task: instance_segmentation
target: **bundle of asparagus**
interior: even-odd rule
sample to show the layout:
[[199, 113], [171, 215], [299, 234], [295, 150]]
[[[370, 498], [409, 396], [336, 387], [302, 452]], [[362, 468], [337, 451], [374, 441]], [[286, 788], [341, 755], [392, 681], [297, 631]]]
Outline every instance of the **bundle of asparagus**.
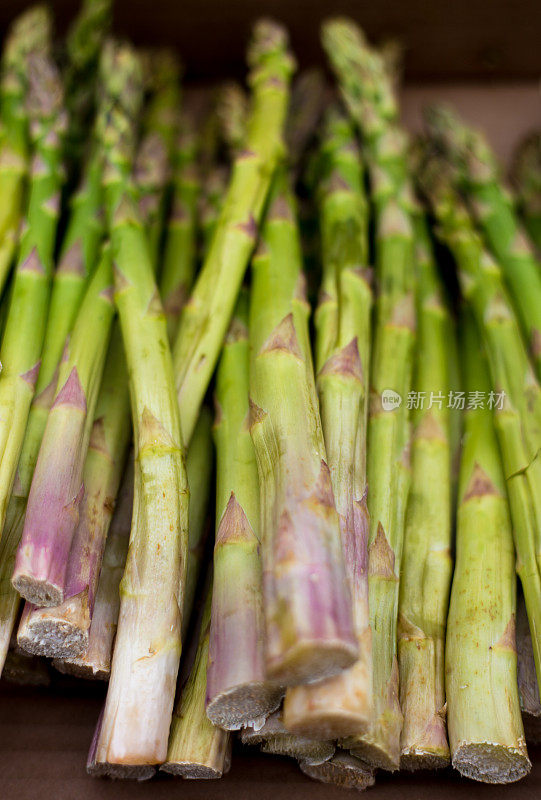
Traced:
[[[374, 783], [376, 771], [453, 766], [464, 775], [490, 784], [516, 781], [531, 770], [524, 737], [539, 738], [541, 665], [541, 412], [538, 266], [484, 139], [448, 111], [430, 111], [430, 141], [410, 150], [398, 117], [396, 45], [375, 49], [349, 19], [325, 22], [322, 36], [343, 105], [316, 71], [303, 72], [289, 92], [294, 65], [284, 28], [268, 19], [256, 23], [248, 53], [249, 93], [237, 83], [220, 83], [211, 100], [185, 100], [176, 53], [105, 40], [111, 18], [110, 0], [84, 0], [63, 48], [52, 49], [50, 16], [41, 8], [30, 9], [11, 26], [0, 61], [0, 183], [5, 201], [0, 212], [0, 293], [15, 261], [9, 292], [1, 296], [0, 463], [0, 663], [7, 678], [42, 684], [55, 678], [40, 653], [64, 673], [110, 681], [86, 767], [91, 775], [147, 779], [159, 770], [186, 778], [219, 778], [229, 770], [234, 735], [267, 753], [292, 756], [310, 778], [361, 791]], [[516, 161], [517, 206], [535, 243], [539, 195], [537, 139], [530, 138]], [[463, 311], [458, 320], [466, 392], [460, 392], [455, 327], [429, 223], [453, 256]], [[456, 566], [452, 577], [454, 467], [460, 456], [460, 407], [466, 410], [457, 504]], [[203, 404], [215, 372], [217, 471], [214, 491], [211, 415]], [[310, 259], [310, 283], [320, 283], [312, 340], [303, 257]], [[310, 216], [310, 251], [305, 253], [297, 219]], [[214, 554], [205, 546], [214, 511]], [[517, 608], [514, 567], [523, 584]], [[27, 600], [14, 638], [21, 597]]]

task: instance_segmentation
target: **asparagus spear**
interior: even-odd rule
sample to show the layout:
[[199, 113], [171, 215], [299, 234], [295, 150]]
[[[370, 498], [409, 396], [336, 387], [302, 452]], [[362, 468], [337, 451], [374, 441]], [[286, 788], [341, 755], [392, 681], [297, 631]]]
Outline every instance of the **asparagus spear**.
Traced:
[[396, 99], [381, 57], [367, 46], [360, 30], [349, 20], [331, 20], [323, 24], [323, 44], [338, 79], [341, 93], [350, 115], [361, 131], [364, 139], [376, 217], [376, 275], [380, 288], [377, 300], [369, 416], [367, 473], [369, 486], [368, 507], [370, 517], [369, 562], [368, 566], [370, 619], [373, 636], [373, 687], [374, 711], [368, 732], [347, 742], [354, 752], [374, 766], [395, 771], [399, 765], [402, 716], [398, 700], [398, 673], [396, 639], [399, 579], [409, 481], [409, 427], [405, 401], [410, 388], [415, 319], [413, 304], [413, 236], [409, 179], [404, 138], [396, 124], [397, 112]]
[[212, 723], [226, 729], [233, 730], [257, 724], [279, 707], [283, 693], [280, 687], [266, 680], [264, 646], [264, 626], [259, 534], [259, 487], [255, 454], [249, 430], [249, 380], [248, 299], [245, 293], [241, 292], [234, 317], [226, 339], [217, 374], [215, 435], [217, 457], [216, 541], [214, 551], [214, 575], [207, 678], [207, 715]]
[[154, 76], [153, 85], [153, 92], [146, 108], [143, 127], [144, 131], [135, 166], [135, 180], [140, 192], [139, 207], [148, 233], [153, 261], [157, 266], [160, 255], [168, 187], [171, 179], [171, 164], [175, 139], [177, 133], [178, 109], [180, 105], [180, 67], [174, 55], [165, 49], [154, 53], [152, 59]]
[[209, 653], [209, 635], [212, 599], [212, 589], [208, 586], [200, 627], [198, 633], [198, 646], [188, 680], [182, 689], [173, 717], [166, 760], [160, 770], [191, 779], [212, 779], [221, 778], [229, 770], [231, 759], [231, 733], [213, 725], [206, 715], [205, 703], [207, 664]]
[[457, 181], [467, 194], [483, 233], [502, 270], [512, 296], [538, 377], [541, 379], [541, 268], [527, 240], [514, 210], [509, 194], [503, 187], [496, 160], [487, 141], [481, 133], [469, 127], [448, 109], [435, 107], [427, 110], [426, 116], [431, 134], [440, 143], [455, 165]]
[[33, 6], [15, 20], [6, 36], [0, 66], [0, 116], [2, 127], [0, 134], [0, 195], [2, 199], [0, 210], [0, 293], [4, 288], [15, 254], [23, 208], [25, 181], [29, 167], [30, 149], [27, 102], [28, 86], [27, 59], [30, 53], [48, 55], [51, 44], [51, 21], [49, 11], [44, 6]]
[[[111, 342], [99, 394], [93, 401], [95, 411], [94, 416], [88, 402], [84, 438], [89, 437], [86, 451], [83, 442], [77, 471], [71, 463], [71, 473], [83, 476], [84, 495], [77, 511], [69, 549], [64, 551], [63, 602], [52, 607], [35, 609], [19, 628], [19, 644], [24, 650], [51, 657], [78, 656], [88, 647], [88, 639], [104, 546], [124, 464], [130, 435], [128, 379], [121, 339], [115, 336]], [[23, 547], [26, 540], [29, 517], [34, 513], [35, 477], [30, 496], [23, 538]], [[84, 319], [87, 303], [85, 299], [69, 345], [74, 346], [79, 327], [79, 320]], [[56, 432], [57, 440], [66, 446], [67, 437]], [[54, 543], [59, 558], [59, 525]], [[90, 339], [97, 352], [99, 346], [98, 336]], [[39, 477], [42, 455], [41, 450], [35, 475]], [[48, 421], [44, 442], [52, 429]], [[58, 480], [59, 468], [53, 475], [54, 481]], [[84, 335], [90, 338], [88, 328]], [[45, 463], [50, 467], [52, 458]], [[99, 269], [92, 283], [98, 278]]]
[[197, 251], [196, 246], [198, 215], [197, 210], [200, 191], [200, 172], [197, 161], [199, 151], [194, 122], [188, 113], [184, 113], [181, 118], [180, 129], [174, 154], [172, 210], [168, 221], [160, 283], [160, 290], [166, 315], [169, 339], [174, 340], [177, 330], [182, 309], [189, 296], [195, 273]]
[[66, 121], [62, 106], [63, 94], [58, 72], [50, 59], [42, 55], [33, 54], [28, 58], [29, 98], [29, 112], [34, 149], [25, 228], [21, 238], [18, 260], [0, 354], [3, 370], [0, 379], [0, 530], [4, 527], [7, 502], [11, 493], [38, 371], [49, 298], [54, 244], [59, 210], [59, 194], [63, 178], [62, 161], [62, 144]]
[[372, 711], [372, 666], [368, 600], [368, 521], [366, 474], [366, 434], [370, 340], [370, 317], [372, 301], [368, 264], [368, 211], [363, 185], [363, 172], [351, 125], [338, 111], [332, 110], [327, 116], [320, 153], [321, 171], [319, 194], [323, 265], [323, 280], [316, 320], [316, 363], [323, 430], [336, 505], [339, 515], [346, 570], [353, 602], [355, 628], [360, 647], [360, 657], [350, 669], [327, 681], [288, 690], [284, 704], [284, 723], [291, 732], [328, 739], [352, 735], [367, 729]]
[[[491, 412], [487, 407], [466, 410], [464, 442], [461, 461], [457, 529], [457, 550], [447, 629], [446, 656], [446, 680], [449, 734], [453, 766], [465, 776], [488, 783], [505, 783], [517, 781], [532, 769], [526, 750], [518, 696], [515, 632], [516, 589], [513, 544], [505, 484]], [[470, 391], [488, 391], [490, 385], [473, 320], [468, 317], [462, 321], [462, 357], [465, 368], [465, 383]]]
[[54, 660], [54, 666], [60, 671], [80, 677], [109, 680], [114, 639], [116, 633], [120, 600], [119, 588], [125, 565], [128, 548], [132, 513], [134, 476], [133, 467], [133, 455], [130, 455], [128, 464], [123, 477], [106, 542], [92, 617], [88, 634], [88, 644], [85, 651], [78, 657]]
[[451, 493], [450, 412], [448, 408], [449, 376], [447, 356], [448, 340], [454, 334], [439, 279], [423, 212], [420, 208], [415, 223], [416, 232], [417, 302], [418, 335], [414, 386], [420, 400], [413, 413], [412, 480], [407, 511], [403, 559], [401, 568], [398, 627], [398, 643], [400, 702], [404, 720], [401, 738], [401, 766], [411, 769], [444, 767], [450, 762], [445, 726], [444, 637], [452, 569], [451, 550]]
[[265, 20], [256, 24], [248, 56], [251, 69], [250, 80], [253, 92], [244, 148], [235, 161], [232, 175], [212, 242], [189, 302], [184, 307], [173, 353], [177, 389], [179, 401], [183, 442], [189, 442], [202, 400], [215, 367], [221, 345], [227, 330], [244, 273], [254, 245], [265, 202], [274, 170], [283, 153], [282, 134], [288, 99], [288, 86], [294, 64], [287, 48], [287, 34], [278, 24]]
[[[150, 247], [141, 222], [128, 179], [115, 186], [106, 185], [106, 205], [115, 265], [115, 291], [129, 373], [135, 448], [135, 486], [133, 519], [126, 568], [121, 585], [121, 600], [116, 641], [108, 693], [97, 743], [96, 762], [113, 765], [112, 770], [130, 775], [165, 760], [181, 646], [180, 640], [188, 538], [188, 492], [177, 402], [174, 393], [174, 378], [164, 315], [154, 278]], [[119, 114], [116, 123], [120, 131], [130, 123], [126, 114]], [[108, 151], [108, 166], [113, 167], [118, 157], [115, 148]], [[133, 78], [139, 77], [133, 54], [126, 54], [133, 66]]]
[[373, 768], [369, 767], [359, 759], [345, 752], [337, 752], [330, 760], [318, 765], [313, 765], [305, 761], [300, 761], [299, 765], [302, 772], [308, 776], [323, 783], [333, 784], [343, 788], [362, 791], [373, 785], [375, 781]]
[[518, 206], [528, 233], [537, 250], [541, 252], [541, 133], [535, 131], [522, 141], [515, 154], [513, 169], [513, 181], [518, 197]]
[[[66, 573], [69, 553], [79, 516], [79, 507], [83, 494], [83, 472], [114, 311], [112, 292], [112, 264], [110, 248], [106, 245], [95, 274], [90, 283], [60, 368], [56, 394], [48, 418], [31, 486], [22, 537], [17, 553], [12, 581], [13, 587], [27, 600], [37, 606], [59, 606], [67, 596]], [[44, 618], [41, 625], [35, 626], [36, 646], [52, 635]], [[19, 644], [34, 651], [25, 631], [20, 631]]]
[[501, 272], [483, 246], [466, 209], [453, 189], [444, 163], [437, 158], [427, 160], [420, 173], [422, 189], [430, 200], [439, 225], [438, 233], [451, 250], [455, 259], [462, 291], [471, 306], [486, 345], [494, 391], [491, 395], [510, 505], [517, 562], [517, 572], [521, 580], [530, 625], [538, 683], [541, 687], [541, 463], [537, 457], [541, 443], [541, 389], [527, 356], [513, 308], [504, 287]]
[[277, 711], [269, 716], [261, 728], [248, 727], [242, 730], [241, 737], [242, 743], [252, 745], [260, 744], [262, 752], [292, 757], [311, 765], [319, 765], [329, 760], [335, 752], [335, 746], [333, 742], [308, 737], [290, 733], [284, 725], [281, 711]]
[[66, 147], [71, 169], [76, 171], [86, 139], [88, 126], [92, 118], [96, 96], [96, 82], [100, 54], [105, 38], [111, 25], [112, 13], [112, 0], [82, 0], [79, 12], [71, 24], [66, 37], [66, 62], [64, 76], [66, 88], [66, 103], [69, 115]]
[[259, 250], [253, 260], [253, 276], [250, 315], [250, 341], [252, 357], [250, 373], [251, 431], [256, 453], [260, 486], [267, 677], [286, 686], [328, 677], [351, 665], [357, 659], [358, 649], [353, 623], [350, 593], [345, 573], [338, 516], [336, 512], [319, 413], [308, 334], [309, 307], [305, 298], [299, 237], [291, 195], [285, 170], [276, 176]]

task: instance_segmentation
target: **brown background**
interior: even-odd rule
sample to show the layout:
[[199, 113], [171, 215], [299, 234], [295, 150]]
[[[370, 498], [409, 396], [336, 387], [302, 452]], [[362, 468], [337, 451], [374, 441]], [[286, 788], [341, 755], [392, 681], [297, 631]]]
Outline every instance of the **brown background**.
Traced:
[[[453, 101], [468, 118], [487, 128], [499, 155], [506, 161], [521, 134], [541, 124], [541, 109], [538, 80], [541, 69], [541, 3], [537, 0], [456, 0], [444, 3], [433, 0], [354, 1], [298, 0], [134, 0], [117, 0], [116, 28], [142, 42], [167, 42], [179, 46], [190, 81], [243, 73], [244, 48], [251, 19], [263, 12], [281, 19], [290, 26], [293, 45], [302, 65], [323, 62], [318, 37], [320, 19], [330, 13], [347, 13], [357, 18], [372, 38], [399, 34], [408, 44], [406, 59], [406, 86], [402, 97], [404, 118], [409, 127], [419, 128], [421, 105], [436, 98]], [[52, 690], [28, 690], [0, 683], [0, 799], [5, 800], [110, 800], [182, 797], [192, 800], [227, 797], [233, 800], [337, 799], [346, 797], [343, 791], [310, 781], [302, 775], [293, 761], [260, 755], [257, 751], [235, 753], [231, 773], [219, 782], [191, 782], [162, 778], [149, 784], [117, 783], [87, 778], [84, 766], [92, 731], [100, 709], [104, 687], [59, 681]], [[530, 748], [534, 769], [529, 777], [515, 786], [493, 787], [461, 780], [456, 774], [380, 776], [369, 797], [434, 800], [438, 797], [537, 800], [541, 799], [541, 748]], [[16, 12], [28, 4], [22, 0], [0, 0], [0, 36]], [[73, 0], [54, 0], [60, 30], [65, 26], [78, 4]]]

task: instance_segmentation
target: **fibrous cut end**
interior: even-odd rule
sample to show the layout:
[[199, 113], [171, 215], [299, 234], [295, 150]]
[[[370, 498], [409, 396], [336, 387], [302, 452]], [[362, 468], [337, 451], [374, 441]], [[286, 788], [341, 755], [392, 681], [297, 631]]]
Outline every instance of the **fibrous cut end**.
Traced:
[[19, 632], [17, 640], [19, 647], [26, 652], [35, 655], [51, 658], [64, 658], [75, 657], [83, 653], [88, 643], [88, 634], [82, 631], [71, 623], [63, 619], [45, 618], [36, 618], [28, 621], [23, 630]]
[[202, 764], [197, 764], [189, 762], [182, 762], [180, 763], [165, 763], [160, 768], [161, 771], [180, 777], [187, 779], [218, 779], [222, 777], [223, 771], [215, 767]]
[[459, 771], [461, 775], [477, 781], [493, 784], [500, 784], [516, 782], [529, 773], [531, 769], [531, 763], [527, 757], [525, 744], [524, 749], [485, 742], [460, 744], [455, 750], [452, 760], [453, 767]]
[[337, 785], [342, 788], [351, 789], [362, 791], [373, 785], [375, 781], [374, 770], [359, 759], [346, 753], [339, 753], [330, 760], [319, 765], [315, 765], [302, 761], [298, 763], [302, 772], [311, 778], [325, 783]]
[[361, 746], [351, 748], [351, 755], [359, 758], [371, 767], [393, 772], [399, 770], [399, 756], [389, 751], [383, 746], [370, 742], [363, 742]]
[[335, 747], [334, 743], [301, 737], [290, 734], [278, 734], [280, 735], [271, 736], [263, 741], [261, 748], [262, 752], [278, 755], [288, 756], [312, 765], [321, 764], [331, 758], [335, 751]]
[[298, 642], [288, 649], [276, 663], [267, 662], [267, 673], [269, 678], [279, 684], [287, 686], [295, 686], [325, 679], [339, 674], [353, 664], [359, 656], [357, 647], [341, 639], [323, 641], [319, 640]]
[[64, 600], [62, 588], [57, 586], [46, 580], [37, 580], [33, 576], [23, 573], [15, 576], [12, 581], [13, 588], [21, 595], [21, 597], [39, 608], [59, 606]]
[[433, 770], [442, 769], [448, 767], [450, 763], [450, 758], [449, 753], [441, 753], [418, 750], [413, 750], [401, 754], [400, 763], [400, 768], [411, 772], [421, 770]]
[[215, 725], [226, 730], [237, 730], [249, 726], [255, 726], [279, 708], [283, 694], [283, 688], [263, 682], [253, 682], [234, 687], [215, 696], [208, 704], [206, 710], [208, 719]]
[[140, 765], [134, 766], [93, 762], [87, 765], [87, 773], [93, 777], [108, 777], [112, 779], [127, 779], [141, 781], [149, 780], [153, 777], [156, 771], [155, 767], [151, 765]]
[[35, 608], [23, 615], [18, 632], [17, 640], [20, 647], [27, 652], [37, 655], [53, 658], [76, 658], [86, 651], [89, 640], [90, 616], [88, 605], [87, 591], [67, 599], [59, 607], [47, 608]]

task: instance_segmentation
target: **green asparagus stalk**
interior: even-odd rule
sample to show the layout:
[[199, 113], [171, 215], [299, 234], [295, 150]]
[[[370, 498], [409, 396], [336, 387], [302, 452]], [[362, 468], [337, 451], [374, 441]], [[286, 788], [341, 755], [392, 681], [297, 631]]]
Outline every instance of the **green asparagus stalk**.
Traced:
[[518, 206], [528, 233], [538, 252], [541, 252], [541, 135], [538, 131], [523, 139], [515, 154], [513, 168], [513, 181], [518, 197]]
[[337, 785], [342, 788], [364, 791], [375, 783], [374, 770], [356, 757], [344, 752], [337, 752], [330, 760], [318, 765], [313, 765], [305, 761], [300, 761], [299, 766], [302, 772], [311, 778], [327, 784]]
[[63, 179], [62, 160], [62, 142], [66, 124], [62, 88], [56, 67], [46, 56], [34, 54], [28, 58], [29, 91], [29, 112], [34, 150], [25, 228], [21, 238], [18, 260], [0, 354], [3, 369], [0, 379], [0, 529], [4, 527], [7, 503], [11, 493], [39, 368], [39, 359], [42, 348], [49, 298], [55, 237], [59, 210], [59, 194]]
[[404, 548], [400, 580], [398, 643], [400, 702], [404, 720], [401, 738], [401, 766], [411, 769], [444, 767], [450, 762], [445, 725], [445, 694], [444, 639], [452, 569], [451, 551], [451, 475], [449, 389], [450, 381], [447, 356], [448, 342], [452, 332], [451, 323], [440, 283], [423, 212], [419, 210], [416, 220], [416, 273], [418, 327], [414, 387], [419, 399], [413, 410], [412, 479], [407, 511]]
[[[464, 442], [460, 470], [456, 563], [451, 594], [446, 643], [446, 679], [448, 726], [453, 766], [465, 776], [488, 783], [505, 783], [517, 781], [532, 769], [526, 750], [518, 696], [515, 635], [516, 585], [514, 573], [515, 559], [504, 477], [490, 410], [486, 407], [466, 410]], [[479, 354], [480, 344], [472, 317], [462, 320], [462, 355], [468, 391], [488, 391], [490, 385], [486, 368]]]
[[212, 596], [212, 589], [208, 587], [198, 637], [198, 645], [193, 665], [188, 679], [182, 690], [173, 717], [166, 760], [160, 770], [191, 779], [215, 779], [220, 778], [229, 771], [231, 760], [231, 733], [215, 726], [206, 716], [205, 705], [207, 666], [209, 654], [209, 638]]
[[182, 309], [188, 298], [194, 279], [197, 255], [198, 204], [200, 191], [200, 172], [197, 161], [199, 150], [194, 120], [185, 112], [181, 118], [180, 129], [173, 160], [173, 189], [172, 208], [167, 227], [160, 283], [160, 290], [167, 320], [168, 333], [170, 340], [174, 341]]
[[269, 716], [261, 728], [248, 727], [241, 732], [241, 739], [243, 744], [254, 745], [260, 744], [262, 752], [272, 754], [292, 757], [308, 765], [319, 765], [329, 760], [335, 754], [335, 747], [334, 742], [293, 734], [284, 727], [281, 709]]
[[221, 346], [229, 325], [246, 266], [253, 249], [273, 173], [283, 153], [282, 134], [287, 106], [289, 81], [294, 65], [287, 48], [287, 34], [278, 24], [264, 20], [256, 24], [248, 56], [251, 69], [250, 80], [253, 92], [244, 148], [235, 161], [229, 185], [210, 248], [190, 299], [183, 311], [173, 353], [177, 391], [179, 400], [183, 442], [189, 442], [202, 400], [215, 367]]
[[541, 387], [536, 378], [526, 352], [511, 302], [506, 292], [499, 267], [486, 252], [467, 211], [451, 184], [445, 165], [438, 157], [427, 161], [420, 174], [422, 189], [430, 200], [439, 225], [438, 233], [450, 249], [456, 262], [462, 292], [470, 304], [487, 348], [493, 391], [489, 398], [494, 409], [496, 429], [502, 454], [503, 466], [510, 505], [517, 562], [517, 572], [521, 580], [530, 625], [538, 683], [541, 687], [541, 463], [537, 457], [541, 443]]
[[398, 697], [398, 672], [396, 638], [400, 572], [406, 509], [410, 478], [409, 459], [409, 423], [405, 400], [410, 390], [415, 321], [413, 298], [413, 233], [407, 159], [403, 134], [396, 125], [397, 102], [382, 58], [366, 44], [362, 33], [352, 21], [338, 19], [324, 23], [322, 34], [323, 44], [338, 79], [341, 94], [351, 117], [361, 131], [365, 145], [376, 220], [376, 276], [379, 287], [376, 311], [368, 433], [368, 509], [370, 516], [369, 561], [368, 567], [370, 620], [373, 637], [373, 716], [367, 733], [346, 741], [352, 752], [376, 767], [393, 770], [399, 767], [402, 718]]
[[[61, 605], [67, 596], [66, 573], [69, 554], [79, 517], [79, 508], [83, 493], [83, 472], [114, 313], [112, 290], [112, 258], [110, 248], [106, 245], [97, 269], [90, 283], [60, 367], [56, 395], [50, 410], [31, 485], [22, 537], [17, 553], [12, 581], [13, 587], [29, 602], [40, 607]], [[44, 621], [35, 628], [36, 646], [53, 634]], [[32, 650], [31, 642], [21, 630], [18, 643], [38, 655], [43, 653]], [[25, 625], [30, 612], [28, 607], [23, 618]]]
[[0, 194], [3, 199], [0, 209], [0, 293], [4, 287], [15, 255], [19, 234], [19, 228], [23, 211], [25, 180], [29, 169], [30, 149], [27, 102], [28, 86], [27, 60], [30, 53], [48, 55], [51, 44], [51, 21], [49, 11], [43, 6], [33, 6], [16, 19], [6, 36], [0, 66]]
[[135, 180], [140, 192], [140, 212], [145, 222], [154, 262], [157, 265], [160, 256], [166, 207], [168, 198], [167, 193], [171, 178], [171, 165], [178, 126], [178, 110], [180, 106], [180, 67], [175, 55], [166, 50], [162, 50], [153, 54], [152, 60], [154, 76], [152, 93], [145, 112], [143, 124], [144, 133], [135, 165]]
[[[180, 642], [188, 540], [188, 491], [172, 365], [163, 310], [154, 278], [150, 246], [140, 219], [130, 182], [126, 178], [106, 185], [106, 206], [115, 266], [115, 290], [129, 374], [135, 449], [135, 493], [129, 552], [120, 590], [121, 596], [117, 635], [105, 708], [96, 743], [96, 763], [109, 765], [116, 774], [137, 775], [139, 771], [148, 772], [147, 767], [165, 760], [181, 646]], [[117, 143], [109, 146], [107, 168], [115, 174], [120, 154]], [[114, 124], [117, 136], [130, 124], [128, 115], [119, 113]], [[126, 50], [126, 58], [131, 67], [134, 80], [140, 75], [134, 55]]]
[[216, 540], [214, 551], [214, 576], [206, 693], [208, 718], [216, 725], [231, 730], [257, 724], [279, 707], [284, 691], [266, 679], [264, 645], [264, 625], [259, 533], [259, 488], [256, 459], [249, 428], [249, 375], [248, 298], [242, 290], [226, 341], [217, 374], [215, 437], [217, 452]]
[[69, 115], [66, 147], [71, 169], [76, 171], [78, 162], [84, 149], [88, 127], [92, 118], [96, 97], [96, 86], [100, 53], [111, 24], [112, 14], [112, 0], [83, 0], [79, 12], [72, 23], [66, 37], [66, 61], [64, 77], [66, 88], [66, 103]]
[[504, 188], [495, 157], [488, 143], [482, 134], [464, 123], [448, 109], [435, 107], [427, 110], [427, 119], [431, 133], [443, 148], [455, 165], [457, 182], [465, 191], [488, 244], [500, 266], [512, 296], [537, 374], [541, 380], [541, 268], [525, 235], [514, 209], [511, 197]]
[[305, 297], [299, 234], [286, 172], [282, 170], [276, 176], [259, 250], [254, 258], [250, 318], [251, 365], [250, 370], [251, 431], [256, 453], [260, 486], [267, 677], [286, 686], [332, 676], [351, 665], [358, 657], [358, 647], [353, 626], [351, 599], [345, 571], [338, 516], [336, 512], [319, 413], [308, 332], [309, 307]]
[[320, 217], [322, 241], [323, 277], [320, 301], [316, 317], [316, 364], [323, 431], [337, 510], [339, 515], [346, 570], [353, 602], [355, 630], [360, 647], [360, 657], [350, 669], [327, 681], [288, 689], [284, 704], [284, 721], [288, 731], [327, 739], [343, 737], [363, 732], [369, 726], [372, 708], [372, 653], [368, 603], [368, 521], [366, 471], [366, 426], [367, 422], [370, 349], [370, 320], [372, 300], [368, 262], [368, 209], [363, 186], [363, 170], [350, 123], [335, 109], [327, 115], [321, 149]]

